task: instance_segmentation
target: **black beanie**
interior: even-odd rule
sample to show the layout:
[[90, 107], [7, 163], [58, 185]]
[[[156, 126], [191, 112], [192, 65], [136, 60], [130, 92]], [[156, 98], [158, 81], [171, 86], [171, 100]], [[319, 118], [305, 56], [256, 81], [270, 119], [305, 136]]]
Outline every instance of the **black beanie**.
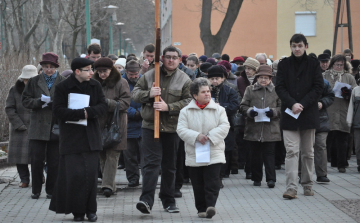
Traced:
[[71, 65], [71, 69], [74, 73], [76, 69], [80, 69], [85, 67], [89, 65], [92, 65], [94, 62], [91, 60], [84, 58], [76, 58], [72, 60]]
[[204, 62], [206, 63], [202, 63], [200, 66], [200, 70], [203, 72], [207, 73], [209, 68], [213, 65], [212, 64], [208, 62]]

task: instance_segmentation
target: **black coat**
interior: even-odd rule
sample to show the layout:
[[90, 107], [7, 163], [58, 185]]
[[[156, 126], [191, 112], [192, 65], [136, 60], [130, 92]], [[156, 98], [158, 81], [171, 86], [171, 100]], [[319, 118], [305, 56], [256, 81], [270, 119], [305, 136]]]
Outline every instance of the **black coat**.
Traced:
[[[282, 111], [280, 125], [283, 130], [298, 130], [315, 129], [319, 128], [319, 119], [318, 102], [322, 93], [324, 83], [319, 63], [316, 59], [307, 56], [305, 52], [297, 69], [295, 69], [297, 59], [294, 55], [283, 59], [279, 62], [276, 83], [276, 92], [281, 100], [281, 113]], [[292, 109], [292, 106], [296, 103], [300, 103], [304, 108], [298, 119], [296, 119], [285, 113], [286, 108]]]
[[335, 95], [328, 81], [324, 79], [324, 87], [321, 98], [320, 98], [319, 102], [321, 102], [323, 106], [322, 105], [322, 109], [319, 111], [320, 119], [320, 126], [316, 131], [317, 133], [322, 132], [328, 132], [330, 131], [329, 124], [329, 117], [327, 112], [327, 108], [333, 104]]
[[[53, 111], [54, 115], [58, 120], [60, 131], [60, 154], [62, 155], [66, 154], [81, 153], [85, 152], [102, 150], [101, 130], [99, 126], [98, 118], [107, 113], [107, 104], [100, 83], [97, 81], [92, 79], [88, 82], [82, 82], [81, 85], [72, 73], [68, 78], [56, 86], [53, 107]], [[86, 109], [88, 115], [87, 126], [85, 126], [74, 124], [66, 124], [65, 121], [77, 121], [85, 118], [84, 109], [68, 109], [68, 97], [69, 93], [77, 93], [90, 95], [90, 101], [89, 105]]]

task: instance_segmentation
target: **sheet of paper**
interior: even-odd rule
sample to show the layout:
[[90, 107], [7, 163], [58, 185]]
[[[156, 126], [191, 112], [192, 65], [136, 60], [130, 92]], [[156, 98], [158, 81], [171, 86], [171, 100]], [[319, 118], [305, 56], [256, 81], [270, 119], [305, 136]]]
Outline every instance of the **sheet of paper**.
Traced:
[[51, 101], [51, 100], [50, 96], [48, 96], [41, 94], [41, 101], [45, 102], [46, 103], [42, 105], [42, 108], [47, 107], [49, 102]]
[[210, 162], [210, 140], [207, 140], [204, 145], [197, 141], [196, 140], [195, 147], [196, 159], [196, 163], [206, 163]]
[[341, 88], [346, 87], [349, 89], [351, 89], [351, 85], [344, 83], [343, 83], [336, 81], [334, 86], [333, 90], [335, 94], [335, 97], [340, 98], [344, 98], [341, 95], [342, 91], [341, 93]]
[[285, 113], [289, 114], [291, 116], [296, 119], [298, 119], [298, 117], [299, 117], [301, 112], [300, 112], [296, 114], [293, 113], [291, 109], [287, 108], [285, 111]]
[[269, 107], [265, 108], [266, 109], [262, 109], [256, 108], [254, 105], [254, 111], [258, 112], [258, 115], [254, 117], [255, 122], [270, 122], [270, 118], [266, 116], [266, 113], [265, 112], [270, 110]]
[[[71, 109], [82, 109], [89, 106], [90, 97], [89, 95], [73, 93], [70, 93], [68, 97], [68, 108]], [[73, 124], [77, 124], [87, 126], [87, 119], [82, 119], [78, 121], [66, 121], [66, 123]]]

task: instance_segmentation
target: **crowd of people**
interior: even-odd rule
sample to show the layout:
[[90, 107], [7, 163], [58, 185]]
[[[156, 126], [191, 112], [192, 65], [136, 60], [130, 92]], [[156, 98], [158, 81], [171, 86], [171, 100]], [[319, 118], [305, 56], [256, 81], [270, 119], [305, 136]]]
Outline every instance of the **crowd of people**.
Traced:
[[[112, 197], [116, 191], [115, 177], [117, 170], [125, 168], [128, 187], [137, 187], [142, 176], [142, 192], [136, 207], [142, 214], [150, 214], [154, 204], [156, 185], [160, 174], [161, 180], [159, 197], [163, 207], [168, 213], [176, 213], [180, 211], [175, 198], [182, 198], [181, 185], [191, 182], [193, 189], [198, 218], [212, 218], [216, 213], [216, 205], [223, 179], [244, 169], [246, 179], [251, 179], [255, 187], [261, 186], [264, 168], [267, 187], [274, 188], [276, 184], [276, 171], [285, 163], [286, 189], [282, 196], [286, 199], [297, 198], [298, 184], [302, 184], [304, 196], [313, 196], [313, 173], [315, 168], [316, 181], [320, 183], [330, 183], [327, 173], [327, 162], [341, 173], [346, 172], [349, 158], [354, 151], [360, 173], [360, 91], [359, 60], [354, 59], [351, 50], [332, 56], [329, 49], [317, 56], [313, 53], [307, 54], [308, 42], [303, 34], [294, 34], [290, 40], [291, 55], [272, 62], [265, 53], [258, 53], [253, 57], [237, 56], [232, 59], [226, 54], [215, 53], [210, 57], [193, 53], [184, 56], [179, 48], [168, 46], [162, 51], [160, 70], [160, 86], [155, 85], [155, 45], [146, 45], [139, 58], [132, 54], [125, 56], [110, 55], [102, 57], [100, 44], [89, 44], [88, 54], [72, 60], [70, 69], [60, 73], [55, 69], [60, 67], [57, 54], [44, 52], [38, 66], [26, 65], [8, 95], [5, 109], [10, 121], [10, 134], [8, 163], [15, 163], [21, 180], [20, 188], [32, 187], [31, 199], [39, 199], [44, 184], [47, 198], [51, 200], [49, 209], [57, 213], [73, 214], [75, 221], [84, 221], [85, 215], [90, 222], [97, 221], [97, 187], [100, 182], [104, 197]], [[159, 126], [160, 140], [154, 140], [154, 115], [156, 109], [160, 114]], [[112, 143], [105, 146], [105, 134], [111, 131]], [[31, 163], [31, 176], [28, 168]]]

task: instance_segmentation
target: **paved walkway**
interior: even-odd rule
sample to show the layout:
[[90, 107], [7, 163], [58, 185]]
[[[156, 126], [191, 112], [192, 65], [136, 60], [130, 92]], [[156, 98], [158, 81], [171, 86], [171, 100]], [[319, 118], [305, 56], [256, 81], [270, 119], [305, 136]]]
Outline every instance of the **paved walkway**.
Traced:
[[[98, 222], [206, 222], [210, 221], [215, 222], [301, 222], [360, 222], [360, 186], [360, 175], [358, 171], [354, 155], [350, 161], [350, 166], [345, 173], [338, 173], [337, 169], [328, 167], [330, 184], [314, 184], [315, 197], [304, 197], [300, 186], [297, 200], [283, 200], [282, 195], [285, 190], [285, 173], [284, 169], [277, 171], [277, 181], [275, 189], [269, 189], [264, 180], [261, 187], [252, 187], [252, 181], [245, 179], [244, 171], [239, 171], [239, 175], [232, 175], [223, 181], [225, 187], [221, 190], [216, 208], [218, 212], [211, 220], [198, 218], [194, 203], [194, 198], [191, 185], [183, 185], [183, 198], [178, 198], [177, 203], [180, 209], [180, 213], [169, 214], [161, 208], [161, 203], [157, 196], [159, 187], [157, 189], [154, 207], [151, 215], [143, 215], [136, 209], [135, 205], [140, 195], [141, 188], [130, 189], [126, 187], [125, 171], [118, 170], [116, 181], [120, 189], [117, 194], [109, 198], [98, 194]], [[72, 222], [73, 215], [56, 214], [48, 209], [50, 200], [45, 198], [45, 191], [38, 200], [30, 199], [31, 188], [22, 189], [18, 187], [19, 179], [14, 166], [0, 170], [0, 179], [10, 182], [0, 184], [0, 222]]]

